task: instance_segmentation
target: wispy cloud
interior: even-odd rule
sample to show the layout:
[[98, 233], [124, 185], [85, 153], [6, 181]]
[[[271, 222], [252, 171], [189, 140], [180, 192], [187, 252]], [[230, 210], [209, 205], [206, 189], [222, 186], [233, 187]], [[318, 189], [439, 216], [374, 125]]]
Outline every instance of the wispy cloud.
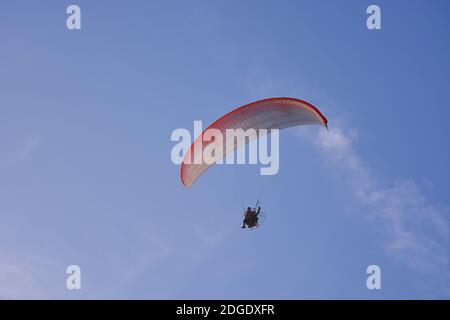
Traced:
[[355, 146], [358, 136], [356, 131], [345, 131], [338, 127], [332, 128], [329, 132], [321, 130], [316, 136], [310, 131], [300, 131], [299, 136], [307, 141], [311, 141], [320, 151], [333, 170], [345, 178], [345, 183], [353, 199], [358, 206], [362, 206], [369, 214], [369, 218], [380, 222], [384, 231], [386, 248], [388, 252], [417, 271], [424, 272], [434, 272], [448, 269], [449, 258], [448, 236], [449, 232], [449, 223], [446, 217], [447, 209], [430, 203], [421, 190], [418, 184], [411, 179], [395, 180], [389, 182], [385, 185], [380, 184], [375, 177], [381, 174], [375, 174], [363, 160]]
[[10, 256], [6, 257], [4, 255], [0, 260], [0, 299], [44, 299], [46, 295], [45, 291], [37, 280], [37, 276], [35, 270], [37, 263], [36, 261], [29, 261], [26, 259], [21, 259], [13, 258]]
[[36, 135], [31, 135], [22, 143], [20, 147], [16, 153], [14, 157], [17, 160], [22, 160], [29, 156], [39, 145], [41, 141], [40, 137]]
[[194, 225], [193, 229], [198, 238], [207, 246], [212, 247], [222, 240], [225, 236], [225, 234], [223, 231], [221, 232], [210, 232], [197, 223], [196, 225]]

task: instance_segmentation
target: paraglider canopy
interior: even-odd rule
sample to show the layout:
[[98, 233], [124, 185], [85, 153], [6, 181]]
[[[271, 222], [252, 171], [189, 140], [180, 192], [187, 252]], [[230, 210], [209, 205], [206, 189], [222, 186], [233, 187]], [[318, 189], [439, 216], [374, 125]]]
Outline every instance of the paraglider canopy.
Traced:
[[[323, 114], [313, 105], [305, 101], [294, 98], [270, 98], [250, 103], [240, 107], [224, 115], [215, 121], [200, 134], [188, 150], [181, 165], [180, 176], [183, 185], [190, 188], [199, 176], [207, 170], [213, 164], [204, 161], [198, 162], [192, 160], [192, 156], [204, 149], [210, 144], [214, 144], [215, 150], [219, 150], [218, 154], [215, 159], [220, 158], [255, 139], [261, 137], [259, 129], [266, 129], [265, 134], [270, 134], [270, 129], [280, 129], [302, 125], [320, 125], [324, 126], [328, 129], [327, 120]], [[220, 132], [225, 136], [227, 129], [243, 129], [241, 130], [255, 129], [256, 134], [246, 138], [235, 141], [233, 139], [231, 147], [221, 140], [204, 139], [205, 135], [214, 130]]]

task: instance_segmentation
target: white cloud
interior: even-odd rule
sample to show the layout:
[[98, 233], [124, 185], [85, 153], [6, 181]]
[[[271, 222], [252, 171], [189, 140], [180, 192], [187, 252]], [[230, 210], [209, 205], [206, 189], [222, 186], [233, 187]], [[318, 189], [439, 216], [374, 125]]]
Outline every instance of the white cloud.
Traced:
[[334, 172], [345, 178], [345, 182], [355, 202], [369, 212], [370, 219], [378, 221], [382, 224], [386, 238], [385, 244], [388, 252], [414, 269], [423, 272], [434, 272], [440, 270], [446, 270], [449, 262], [449, 250], [448, 246], [449, 224], [445, 216], [446, 209], [431, 204], [421, 190], [417, 183], [409, 179], [389, 182], [387, 186], [381, 186], [373, 173], [357, 151], [354, 144], [359, 135], [354, 131], [345, 131], [340, 128], [333, 128], [329, 131], [321, 130], [315, 137], [311, 131], [302, 131], [299, 136], [313, 142], [319, 149]]
[[28, 259], [21, 259], [3, 256], [0, 260], [0, 299], [43, 299], [47, 297], [45, 291], [37, 280], [38, 276], [37, 276], [35, 268], [41, 265], [36, 261]]
[[195, 233], [202, 242], [203, 243], [207, 246], [212, 247], [222, 240], [225, 236], [225, 232], [218, 232], [216, 229], [215, 232], [210, 232], [197, 223], [196, 225], [194, 225], [193, 229]]
[[32, 135], [25, 140], [19, 149], [16, 153], [14, 158], [17, 160], [22, 160], [29, 156], [39, 145], [41, 141], [40, 137], [36, 135]]

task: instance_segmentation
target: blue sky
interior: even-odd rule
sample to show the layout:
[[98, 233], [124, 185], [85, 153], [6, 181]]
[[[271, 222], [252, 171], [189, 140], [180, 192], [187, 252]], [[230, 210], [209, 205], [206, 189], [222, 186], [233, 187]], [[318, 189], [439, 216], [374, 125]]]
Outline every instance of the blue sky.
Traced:
[[[0, 13], [0, 66], [0, 298], [82, 298], [195, 299], [200, 298], [247, 299], [446, 298], [450, 296], [449, 244], [449, 150], [445, 139], [448, 130], [450, 82], [448, 1], [345, 1], [48, 1], [41, 3], [26, 1], [2, 2]], [[208, 124], [221, 115], [247, 102], [274, 96], [292, 96], [314, 103], [329, 119], [330, 133], [318, 128], [293, 128], [281, 132], [280, 170], [277, 176], [260, 176], [258, 166], [218, 166], [210, 169], [189, 191], [181, 186], [178, 167], [170, 161], [170, 133], [177, 128], [193, 129], [194, 119]], [[268, 217], [263, 227], [249, 232], [241, 230], [241, 209], [259, 198]], [[82, 291], [68, 291], [65, 286], [67, 265], [78, 264], [82, 271]], [[78, 3], [82, 12], [82, 30], [70, 31], [65, 27], [67, 5]], [[366, 27], [367, 5], [378, 4], [382, 11], [382, 30], [370, 32]], [[375, 263], [382, 269], [382, 290], [366, 289], [366, 268]]]

